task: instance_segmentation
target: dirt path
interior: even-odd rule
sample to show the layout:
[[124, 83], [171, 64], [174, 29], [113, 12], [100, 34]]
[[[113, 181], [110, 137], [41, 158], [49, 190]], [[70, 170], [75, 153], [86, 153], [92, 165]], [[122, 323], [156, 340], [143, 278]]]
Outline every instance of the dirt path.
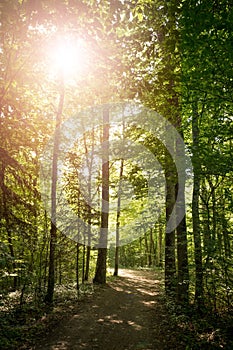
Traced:
[[56, 327], [52, 331], [45, 339], [41, 339], [39, 343], [31, 349], [40, 350], [80, 350], [84, 349], [89, 350], [152, 350], [185, 349], [185, 346], [179, 343], [174, 334], [174, 331], [170, 331], [165, 309], [158, 300], [159, 294], [159, 282], [156, 278], [156, 273], [149, 271], [120, 270], [120, 277], [115, 280], [104, 287], [97, 287], [95, 292], [92, 297], [75, 307], [73, 315], [68, 319], [64, 320]]

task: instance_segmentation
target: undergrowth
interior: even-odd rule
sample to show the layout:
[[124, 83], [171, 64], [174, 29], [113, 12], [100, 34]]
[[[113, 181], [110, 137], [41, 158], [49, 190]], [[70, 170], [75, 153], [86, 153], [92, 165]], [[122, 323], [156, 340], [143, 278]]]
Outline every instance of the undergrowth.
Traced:
[[28, 349], [30, 344], [41, 335], [45, 334], [47, 332], [64, 318], [67, 317], [78, 304], [80, 302], [91, 295], [93, 292], [93, 288], [89, 284], [84, 286], [82, 284], [79, 292], [78, 293], [74, 285], [58, 286], [56, 288], [53, 306], [50, 307], [44, 303], [44, 297], [42, 294], [40, 299], [34, 300], [31, 294], [27, 295], [23, 304], [20, 304], [19, 297], [20, 293], [16, 292], [4, 296], [0, 302], [0, 346], [1, 350], [19, 350]]
[[218, 349], [233, 350], [233, 341], [232, 337], [233, 331], [233, 310], [222, 310], [218, 313], [214, 313], [210, 310], [206, 309], [201, 311], [196, 309], [194, 305], [191, 305], [184, 307], [177, 304], [174, 299], [163, 296], [163, 302], [165, 302], [170, 324], [176, 331], [185, 350], [211, 350]]

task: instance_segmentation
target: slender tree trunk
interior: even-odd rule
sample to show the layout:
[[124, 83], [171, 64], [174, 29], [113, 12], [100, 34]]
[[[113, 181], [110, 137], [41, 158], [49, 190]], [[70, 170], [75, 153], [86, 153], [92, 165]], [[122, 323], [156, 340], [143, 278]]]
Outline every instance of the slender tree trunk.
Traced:
[[88, 205], [88, 238], [86, 254], [86, 262], [85, 271], [84, 280], [87, 281], [88, 281], [89, 275], [90, 262], [91, 244], [91, 207], [92, 206]]
[[144, 233], [145, 247], [145, 251], [146, 261], [146, 265], [149, 266], [149, 249], [147, 236], [147, 232]]
[[[119, 246], [120, 245], [116, 246], [115, 251], [115, 258], [114, 271], [113, 275], [115, 276], [118, 276], [119, 260]], [[117, 233], [117, 228], [116, 230], [116, 244], [118, 240], [119, 243], [118, 237], [119, 239], [119, 233]]]
[[154, 229], [150, 228], [150, 237], [149, 252], [149, 267], [153, 266], [152, 265], [153, 260], [154, 261], [153, 257], [154, 255], [154, 245], [153, 234], [153, 230]]
[[186, 221], [185, 217], [184, 217], [177, 227], [177, 259], [178, 273], [177, 294], [177, 299], [179, 303], [183, 304], [187, 304], [189, 300], [189, 274], [188, 265], [187, 244], [187, 238]]
[[158, 266], [161, 267], [163, 266], [163, 261], [162, 246], [163, 234], [163, 230], [161, 221], [159, 221], [159, 225], [158, 240]]
[[101, 222], [100, 235], [98, 253], [95, 275], [93, 282], [95, 283], [106, 284], [106, 273], [107, 251], [107, 242], [108, 230], [109, 208], [109, 112], [108, 108], [104, 108], [103, 113], [103, 128], [102, 159], [102, 203]]
[[41, 239], [40, 251], [39, 256], [39, 294], [41, 293], [42, 289], [42, 281], [43, 283], [43, 287], [45, 290], [46, 285], [45, 280], [46, 280], [46, 276], [47, 256], [47, 250], [48, 242], [47, 235], [48, 237], [47, 219], [46, 210], [44, 214], [43, 229], [43, 235]]
[[53, 152], [52, 171], [52, 175], [51, 198], [51, 218], [50, 241], [49, 266], [48, 285], [47, 292], [45, 300], [50, 305], [53, 301], [54, 290], [55, 282], [55, 254], [57, 237], [56, 218], [56, 209], [57, 207], [56, 202], [57, 198], [56, 194], [57, 186], [57, 170], [59, 148], [60, 138], [60, 124], [61, 126], [63, 108], [65, 92], [63, 78], [61, 78], [60, 87], [60, 94], [58, 110], [56, 118], [56, 127], [55, 131]]
[[[212, 213], [211, 232], [211, 243], [212, 241], [211, 248], [211, 258], [215, 258], [217, 253], [217, 243], [218, 243], [216, 239], [217, 222], [216, 201], [215, 191], [215, 187], [212, 181], [211, 176], [207, 176], [208, 183], [210, 187], [210, 192], [211, 204], [210, 208], [212, 209]], [[216, 287], [218, 277], [216, 273], [215, 263], [215, 259], [212, 259], [211, 260], [212, 267], [211, 270], [211, 276], [212, 296], [212, 300], [214, 305], [214, 309], [216, 312], [217, 308], [217, 285]]]
[[142, 238], [140, 235], [139, 239], [139, 243], [140, 253], [140, 264], [142, 268], [144, 266], [144, 262], [142, 252]]
[[79, 264], [80, 248], [80, 244], [81, 243], [77, 242], [76, 247], [76, 288], [78, 292], [80, 287], [79, 282]]
[[60, 249], [58, 257], [58, 270], [59, 268], [58, 275], [59, 283], [61, 286], [62, 282], [62, 253]]
[[91, 248], [88, 244], [86, 254], [86, 260], [85, 273], [84, 280], [87, 281], [88, 281], [89, 276], [90, 262], [90, 258]]
[[[79, 277], [79, 269], [80, 249], [81, 244], [80, 243], [80, 221], [78, 217], [78, 221], [77, 226], [78, 224], [77, 231], [77, 236], [76, 253], [76, 288], [78, 292], [80, 288]], [[80, 214], [80, 192], [78, 192], [78, 210]]]
[[208, 176], [208, 180], [209, 186], [210, 186], [212, 203], [211, 202], [212, 210], [212, 247], [213, 253], [215, 253], [217, 246], [217, 236], [216, 238], [217, 230], [217, 217], [216, 202], [216, 188], [213, 183], [211, 177], [212, 176]]
[[221, 232], [223, 232], [223, 245], [222, 249], [224, 253], [224, 258], [223, 267], [224, 273], [225, 287], [227, 304], [230, 311], [231, 299], [231, 295], [229, 287], [230, 279], [230, 274], [231, 264], [229, 263], [231, 255], [230, 243], [229, 236], [228, 232], [227, 221], [225, 217], [225, 200], [224, 195], [222, 195], [221, 204], [221, 209], [222, 207], [221, 214]]
[[[88, 207], [88, 211], [87, 216], [88, 214], [88, 220], [87, 241], [86, 260], [85, 272], [84, 279], [86, 281], [88, 281], [89, 275], [90, 262], [91, 246], [91, 225], [92, 221], [91, 216], [91, 202], [90, 204], [91, 198], [91, 176], [90, 174], [88, 181], [88, 198], [89, 202]], [[91, 172], [91, 168], [89, 171]]]
[[87, 243], [86, 260], [85, 277], [85, 281], [88, 281], [89, 275], [90, 262], [91, 248], [91, 230], [92, 216], [91, 218], [92, 210], [92, 200], [91, 196], [92, 182], [92, 169], [93, 165], [94, 149], [94, 128], [92, 128], [91, 147], [91, 157], [89, 157], [89, 155], [86, 137], [84, 134], [84, 143], [86, 155], [86, 163], [88, 170], [88, 208], [87, 212], [88, 230], [87, 234], [88, 236]]
[[121, 202], [122, 183], [124, 164], [124, 160], [122, 157], [120, 165], [119, 183], [118, 192], [117, 207], [116, 226], [116, 242], [115, 255], [115, 259], [114, 276], [118, 276], [119, 260], [119, 251], [120, 233], [120, 220]]
[[[176, 218], [178, 222], [176, 230], [177, 234], [177, 270], [178, 274], [177, 293], [177, 299], [179, 303], [184, 304], [188, 304], [189, 298], [189, 274], [188, 263], [187, 240], [186, 215], [185, 214], [185, 179], [186, 175], [185, 170], [185, 153], [183, 139], [183, 135], [181, 131], [181, 133], [182, 139], [176, 139], [176, 163], [179, 164], [180, 174], [181, 175], [179, 181], [176, 186], [176, 194], [179, 190], [180, 194], [178, 199], [178, 197], [176, 197], [177, 210], [176, 208]], [[181, 130], [181, 121], [179, 121], [179, 129]]]
[[85, 242], [83, 245], [82, 263], [82, 284], [84, 284], [85, 278], [85, 263], [86, 249]]
[[[122, 185], [123, 174], [124, 166], [124, 160], [125, 159], [121, 158], [120, 168], [119, 179], [118, 196], [117, 207], [116, 226], [116, 241], [115, 256], [115, 260], [114, 275], [116, 276], [118, 275], [119, 261], [119, 253], [120, 233], [120, 221], [121, 205]], [[123, 139], [124, 141], [125, 133], [125, 123], [124, 118], [123, 116], [122, 123], [122, 133]]]
[[[167, 294], [174, 294], [176, 290], [176, 270], [175, 249], [175, 229], [169, 230], [166, 224], [165, 243], [165, 289]], [[166, 223], [168, 224], [170, 218], [173, 211], [174, 206], [175, 202], [175, 184], [176, 182], [174, 165], [172, 163], [171, 159], [166, 159], [165, 171], [166, 185]]]
[[44, 216], [45, 224], [44, 228], [45, 232], [44, 239], [45, 240], [44, 242], [46, 251], [45, 253], [44, 270], [44, 279], [43, 284], [44, 290], [46, 289], [47, 277], [48, 258], [49, 254], [49, 245], [48, 238], [49, 234], [48, 223], [48, 219], [46, 210], [45, 209]]
[[202, 208], [203, 234], [203, 244], [204, 242], [203, 248], [206, 258], [205, 263], [208, 265], [211, 254], [212, 240], [210, 226], [210, 213], [209, 202], [208, 193], [207, 195], [205, 180], [201, 182], [200, 191], [200, 196], [202, 203]]
[[199, 148], [199, 128], [197, 104], [194, 101], [193, 107], [192, 130], [193, 161], [192, 159], [194, 176], [193, 181], [193, 187], [192, 210], [192, 220], [193, 226], [194, 246], [195, 268], [195, 302], [200, 310], [203, 306], [204, 302], [203, 289], [203, 277], [202, 254], [201, 240], [200, 225], [199, 200], [200, 194], [200, 174], [201, 170], [199, 156], [198, 158]]

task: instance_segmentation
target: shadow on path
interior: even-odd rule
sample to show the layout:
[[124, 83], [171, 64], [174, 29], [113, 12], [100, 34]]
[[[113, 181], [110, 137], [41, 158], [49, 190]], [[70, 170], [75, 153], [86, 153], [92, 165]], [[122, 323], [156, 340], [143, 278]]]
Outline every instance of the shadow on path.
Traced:
[[166, 321], [166, 311], [159, 301], [159, 287], [160, 281], [156, 279], [156, 272], [148, 271], [120, 270], [120, 276], [106, 286], [102, 287], [97, 286], [92, 298], [76, 306], [73, 315], [67, 320], [61, 322], [46, 338], [41, 340], [36, 346], [30, 349], [39, 350], [74, 350], [83, 349], [90, 350], [94, 349], [105, 350], [147, 350], [184, 349], [184, 346], [177, 346], [177, 340], [172, 338], [174, 334], [169, 334], [169, 329], [164, 329], [164, 321]]

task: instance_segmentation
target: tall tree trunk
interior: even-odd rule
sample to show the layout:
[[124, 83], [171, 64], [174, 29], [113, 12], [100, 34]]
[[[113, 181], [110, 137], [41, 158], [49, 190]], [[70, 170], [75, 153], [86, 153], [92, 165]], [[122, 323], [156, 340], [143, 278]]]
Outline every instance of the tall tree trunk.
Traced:
[[[76, 253], [76, 288], [78, 292], [80, 288], [79, 277], [79, 268], [80, 248], [81, 244], [80, 243], [80, 221], [78, 217], [78, 224], [77, 231], [78, 229], [77, 236]], [[80, 213], [80, 192], [78, 192], [78, 210]]]
[[174, 165], [171, 159], [167, 159], [168, 155], [166, 158], [165, 170], [166, 186], [166, 222], [165, 245], [165, 290], [168, 295], [173, 294], [174, 296], [176, 289], [176, 285], [177, 281], [176, 274], [176, 270], [175, 247], [175, 229], [169, 230], [168, 223], [171, 217], [173, 210], [175, 202], [175, 189], [176, 179]]
[[45, 221], [44, 230], [45, 234], [44, 235], [44, 242], [46, 251], [45, 251], [44, 268], [44, 275], [43, 286], [44, 290], [46, 289], [47, 279], [47, 269], [48, 265], [49, 247], [49, 243], [48, 239], [49, 233], [49, 224], [48, 226], [49, 221], [48, 219], [46, 209], [44, 212], [44, 223]]
[[142, 253], [142, 238], [140, 235], [139, 239], [139, 243], [140, 253], [140, 266], [143, 267], [144, 265], [144, 261]]
[[106, 284], [106, 273], [107, 251], [108, 226], [109, 212], [109, 110], [106, 106], [103, 111], [103, 129], [102, 152], [102, 201], [101, 222], [100, 235], [98, 253], [95, 275], [93, 282], [95, 283]]
[[189, 274], [188, 263], [187, 240], [186, 215], [185, 214], [185, 179], [186, 175], [185, 170], [185, 153], [183, 139], [183, 135], [181, 129], [181, 122], [178, 117], [179, 123], [179, 127], [182, 139], [176, 139], [176, 162], [179, 166], [180, 172], [180, 180], [176, 187], [176, 195], [179, 189], [180, 195], [176, 199], [177, 208], [176, 209], [176, 218], [178, 222], [176, 230], [177, 234], [177, 270], [178, 274], [177, 293], [177, 299], [179, 303], [184, 304], [188, 304], [189, 298]]
[[192, 216], [193, 230], [194, 242], [195, 272], [195, 301], [199, 309], [201, 309], [204, 303], [203, 294], [203, 277], [202, 254], [201, 240], [200, 225], [199, 200], [200, 194], [200, 174], [201, 170], [199, 156], [198, 158], [199, 150], [199, 132], [198, 111], [197, 104], [195, 101], [193, 104], [192, 129], [192, 137], [193, 157], [192, 161], [194, 178], [193, 179], [193, 187], [192, 210]]
[[162, 247], [163, 231], [161, 220], [159, 220], [159, 224], [157, 225], [159, 225], [158, 240], [158, 251], [157, 249], [158, 253], [157, 253], [158, 255], [158, 266], [161, 267], [163, 266], [163, 260]]
[[80, 287], [79, 282], [79, 264], [80, 248], [80, 244], [81, 243], [77, 242], [76, 247], [76, 288], [78, 292]]
[[119, 181], [117, 205], [116, 227], [116, 240], [115, 257], [114, 276], [118, 276], [119, 260], [119, 250], [120, 232], [120, 220], [121, 202], [122, 183], [124, 164], [124, 160], [123, 158], [121, 159], [120, 168]]
[[[182, 184], [177, 184], [176, 168], [169, 155], [166, 155], [165, 166], [166, 190], [166, 219], [167, 225], [165, 239], [165, 288], [168, 293], [177, 291], [177, 295], [184, 300], [188, 300], [188, 284], [184, 281], [188, 281], [187, 234], [184, 210], [185, 205], [184, 200], [184, 192], [185, 188], [178, 188]], [[167, 86], [167, 91], [165, 103], [165, 111], [164, 115], [175, 128], [180, 132], [182, 131], [182, 114], [179, 92], [176, 91], [181, 88], [180, 73], [181, 60], [180, 51], [180, 35], [177, 23], [180, 17], [179, 1], [170, 0], [164, 3], [164, 8], [167, 18], [167, 23], [165, 27], [162, 23], [160, 33], [165, 67], [169, 82]], [[176, 139], [176, 144], [173, 145], [169, 139], [172, 131], [168, 127], [167, 136], [167, 144], [176, 156], [176, 160], [180, 158], [184, 162], [183, 152], [182, 151], [183, 143]], [[175, 216], [179, 219], [173, 227], [177, 227], [177, 241], [178, 277], [180, 284], [177, 285], [176, 272], [175, 249], [175, 229], [167, 227], [170, 219], [175, 220]], [[177, 47], [177, 54], [171, 55], [171, 41], [175, 47]], [[176, 215], [171, 216], [175, 203], [177, 206]], [[176, 204], [176, 194], [177, 188], [180, 195]], [[182, 178], [186, 171], [183, 170]], [[178, 164], [182, 166], [181, 162]]]
[[61, 77], [60, 86], [60, 91], [59, 104], [57, 113], [56, 118], [56, 126], [55, 131], [53, 151], [52, 170], [52, 175], [51, 198], [51, 218], [50, 241], [49, 266], [48, 284], [47, 293], [45, 299], [47, 303], [52, 304], [53, 300], [55, 281], [55, 254], [57, 237], [56, 218], [56, 212], [57, 206], [56, 202], [57, 198], [56, 192], [57, 188], [57, 172], [58, 158], [60, 138], [60, 124], [61, 126], [63, 108], [65, 92], [64, 85], [63, 77]]
[[89, 276], [90, 262], [90, 258], [91, 248], [88, 244], [86, 254], [86, 262], [85, 271], [84, 280], [87, 281], [88, 281]]
[[84, 280], [87, 281], [88, 281], [89, 275], [90, 262], [91, 244], [91, 207], [92, 206], [88, 205], [88, 230], [87, 235], [88, 233], [88, 238], [86, 254], [86, 262], [85, 271]]
[[152, 227], [151, 229], [150, 227], [150, 236], [149, 251], [149, 267], [151, 267], [153, 263], [154, 259], [153, 258], [155, 250], [154, 249], [153, 231]]
[[62, 253], [60, 249], [58, 256], [58, 282], [60, 286], [62, 283]]
[[84, 241], [83, 247], [82, 262], [82, 284], [84, 284], [85, 278], [85, 262], [86, 250], [86, 246]]
[[149, 266], [149, 249], [147, 236], [147, 232], [144, 233], [145, 247], [145, 251], [146, 261], [146, 265]]
[[88, 234], [87, 244], [86, 259], [85, 278], [84, 276], [85, 281], [87, 281], [89, 277], [90, 258], [91, 250], [91, 230], [92, 216], [91, 218], [92, 210], [92, 200], [91, 196], [92, 182], [92, 171], [94, 155], [94, 128], [92, 128], [92, 133], [91, 142], [92, 140], [91, 147], [91, 157], [89, 157], [88, 147], [87, 144], [86, 136], [84, 133], [84, 142], [86, 157], [86, 163], [88, 170], [88, 208], [87, 213], [88, 229], [87, 236]]

